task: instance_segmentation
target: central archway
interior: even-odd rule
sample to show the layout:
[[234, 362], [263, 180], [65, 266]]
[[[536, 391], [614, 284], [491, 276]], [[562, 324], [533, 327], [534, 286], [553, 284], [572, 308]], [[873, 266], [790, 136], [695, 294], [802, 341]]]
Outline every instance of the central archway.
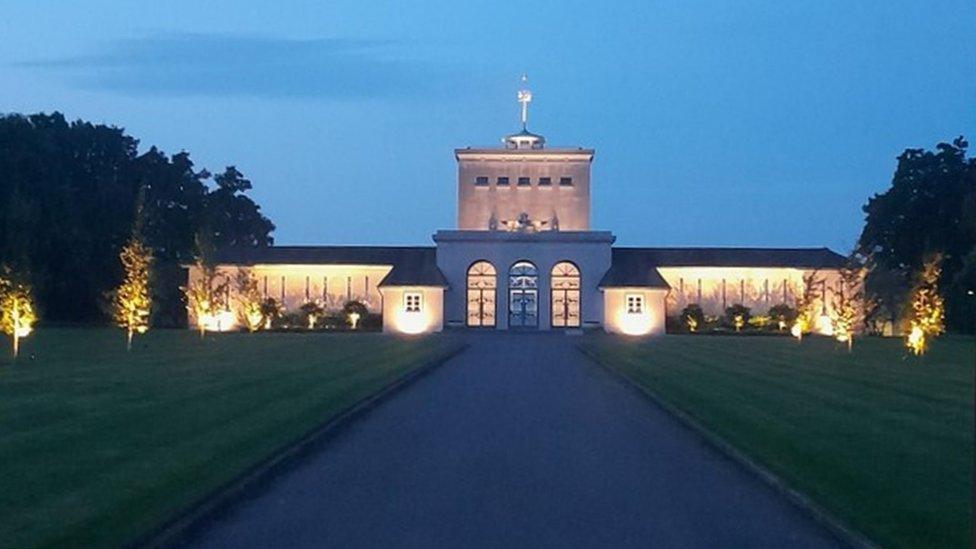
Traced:
[[512, 265], [509, 271], [509, 281], [508, 285], [509, 297], [509, 328], [538, 328], [538, 271], [535, 265], [528, 261], [518, 261]]

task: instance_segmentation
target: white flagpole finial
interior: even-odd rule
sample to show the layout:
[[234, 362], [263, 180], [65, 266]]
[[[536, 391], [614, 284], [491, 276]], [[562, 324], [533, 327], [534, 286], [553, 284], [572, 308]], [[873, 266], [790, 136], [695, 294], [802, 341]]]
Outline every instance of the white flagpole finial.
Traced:
[[521, 77], [521, 89], [519, 90], [517, 95], [518, 101], [521, 105], [521, 121], [523, 130], [525, 130], [527, 125], [527, 117], [528, 105], [532, 100], [532, 94], [527, 85], [527, 75], [523, 74]]

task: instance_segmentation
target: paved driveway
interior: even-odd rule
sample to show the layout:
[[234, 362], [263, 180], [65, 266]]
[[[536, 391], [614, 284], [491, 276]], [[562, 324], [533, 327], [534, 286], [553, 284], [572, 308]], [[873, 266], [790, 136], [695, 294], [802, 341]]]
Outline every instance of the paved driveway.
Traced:
[[391, 398], [262, 488], [199, 529], [189, 541], [190, 546], [209, 547], [493, 546], [498, 547], [577, 546], [702, 547], [835, 547], [838, 542], [805, 515], [622, 382], [588, 360], [574, 348], [578, 338], [556, 334], [510, 334], [472, 333], [470, 349]]

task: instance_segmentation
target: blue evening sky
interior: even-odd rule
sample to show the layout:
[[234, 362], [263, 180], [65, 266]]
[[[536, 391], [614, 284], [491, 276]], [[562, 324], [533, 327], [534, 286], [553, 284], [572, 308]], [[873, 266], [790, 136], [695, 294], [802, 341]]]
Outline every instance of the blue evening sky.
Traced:
[[930, 147], [964, 133], [976, 144], [976, 4], [973, 0], [917, 1], [860, 1], [426, 2], [86, 1], [0, 1], [0, 112], [62, 111], [69, 117], [122, 126], [145, 146], [157, 145], [170, 154], [186, 148], [198, 165], [214, 171], [233, 163], [255, 182], [253, 196], [277, 225], [278, 244], [428, 244], [433, 231], [455, 223], [455, 147], [498, 144], [500, 137], [517, 129], [518, 75], [527, 72], [534, 94], [529, 127], [556, 145], [593, 147], [593, 227], [614, 230], [620, 245], [827, 246], [846, 253], [860, 233], [863, 202], [888, 186], [897, 155], [906, 147]]

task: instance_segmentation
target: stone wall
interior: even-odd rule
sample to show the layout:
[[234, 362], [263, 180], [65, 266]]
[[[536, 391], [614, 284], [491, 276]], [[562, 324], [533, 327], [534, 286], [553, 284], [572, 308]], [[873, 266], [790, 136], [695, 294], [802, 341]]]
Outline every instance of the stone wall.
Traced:
[[834, 294], [841, 291], [842, 282], [838, 271], [782, 268], [716, 267], [659, 267], [658, 270], [671, 287], [667, 301], [667, 315], [678, 315], [687, 304], [697, 303], [702, 307], [706, 315], [721, 316], [725, 314], [725, 309], [734, 304], [742, 304], [751, 309], [754, 315], [766, 313], [770, 307], [784, 303], [794, 308], [796, 298], [803, 292], [804, 276], [814, 275], [816, 295], [815, 308], [828, 314], [833, 308]]
[[[526, 213], [531, 220], [549, 223], [557, 217], [560, 231], [584, 231], [589, 229], [590, 201], [590, 161], [593, 153], [573, 151], [568, 153], [541, 151], [500, 151], [474, 152], [460, 151], [458, 155], [458, 209], [457, 228], [464, 230], [489, 230], [492, 218], [500, 224], [518, 219], [520, 214]], [[572, 178], [572, 185], [559, 185], [562, 177]], [[508, 185], [498, 185], [498, 177], [508, 177]], [[542, 177], [549, 177], [550, 185], [539, 185]], [[519, 185], [519, 177], [528, 178], [529, 185]], [[478, 185], [478, 177], [487, 178], [487, 185]]]

